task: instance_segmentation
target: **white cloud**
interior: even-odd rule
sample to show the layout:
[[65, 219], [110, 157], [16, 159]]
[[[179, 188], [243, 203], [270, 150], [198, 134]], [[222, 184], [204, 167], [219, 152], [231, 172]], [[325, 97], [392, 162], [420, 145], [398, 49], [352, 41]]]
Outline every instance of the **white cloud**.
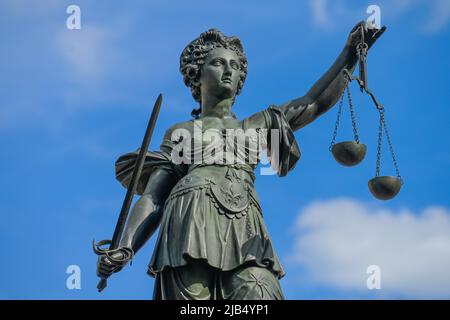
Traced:
[[[381, 25], [401, 19], [418, 31], [422, 31], [429, 34], [437, 33], [445, 29], [448, 25], [450, 21], [450, 1], [446, 0], [398, 0], [394, 1], [379, 1], [373, 4], [379, 5], [381, 9]], [[356, 22], [359, 20], [365, 20], [369, 17], [366, 11], [366, 7], [359, 5], [357, 7], [348, 5], [345, 1], [310, 0], [309, 4], [312, 22], [316, 26], [322, 29], [330, 29], [338, 25], [344, 25], [348, 22]], [[412, 23], [412, 21], [419, 21], [419, 23]]]
[[[388, 15], [388, 17], [392, 19], [399, 18], [407, 19], [407, 23], [413, 26], [412, 21], [415, 21], [414, 25], [418, 27], [419, 30], [429, 34], [437, 33], [444, 30], [450, 20], [450, 2], [446, 0], [398, 0], [396, 1], [392, 1], [386, 2], [381, 5], [382, 10], [382, 14], [384, 13]], [[414, 9], [417, 12], [413, 12]], [[419, 13], [417, 18], [417, 13]]]
[[366, 270], [369, 265], [378, 265], [381, 269], [381, 289], [379, 293], [386, 297], [431, 298], [450, 298], [450, 211], [442, 207], [430, 207], [417, 214], [406, 209], [395, 211], [375, 207], [350, 199], [337, 199], [324, 202], [315, 202], [303, 209], [298, 218], [295, 230], [296, 239], [290, 261], [296, 266], [301, 266], [306, 272], [305, 278], [317, 285], [325, 285], [340, 290], [348, 290], [355, 293], [368, 292], [366, 285], [367, 275]]
[[310, 7], [312, 11], [312, 17], [314, 24], [320, 27], [328, 27], [330, 22], [330, 19], [329, 19], [327, 10], [328, 6], [327, 0], [310, 0], [309, 3]]
[[82, 26], [81, 30], [76, 30], [62, 29], [57, 38], [57, 47], [64, 60], [67, 64], [70, 75], [76, 80], [89, 84], [102, 79], [106, 76], [108, 71], [114, 68], [114, 64], [118, 63], [118, 50], [112, 45], [113, 39], [112, 34], [107, 29], [94, 26]]
[[366, 7], [360, 5], [356, 6], [349, 5], [348, 2], [341, 0], [330, 1], [326, 0], [309, 0], [309, 6], [311, 14], [311, 18], [313, 25], [323, 30], [328, 30], [335, 31], [340, 26], [352, 26], [358, 22], [366, 19], [370, 16], [366, 12]]
[[440, 31], [444, 29], [448, 24], [450, 20], [450, 1], [446, 0], [433, 0], [430, 16], [428, 21], [423, 28], [424, 31], [430, 33], [435, 33]]

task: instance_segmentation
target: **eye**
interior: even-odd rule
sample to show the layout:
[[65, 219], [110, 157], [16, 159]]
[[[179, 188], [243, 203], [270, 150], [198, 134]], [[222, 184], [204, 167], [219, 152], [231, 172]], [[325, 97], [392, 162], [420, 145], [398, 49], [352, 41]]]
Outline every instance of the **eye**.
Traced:
[[233, 69], [238, 70], [240, 69], [240, 67], [238, 63], [232, 63], [231, 66]]
[[213, 59], [212, 65], [217, 66], [219, 66], [223, 64], [223, 61], [220, 59], [215, 59], [214, 61]]

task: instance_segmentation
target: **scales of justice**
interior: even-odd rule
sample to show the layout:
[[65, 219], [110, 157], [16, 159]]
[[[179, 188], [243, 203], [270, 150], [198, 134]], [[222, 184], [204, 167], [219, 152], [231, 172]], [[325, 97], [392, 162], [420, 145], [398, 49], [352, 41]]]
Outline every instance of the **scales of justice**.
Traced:
[[[121, 156], [116, 162], [116, 178], [126, 187], [127, 191], [112, 240], [93, 241], [94, 252], [98, 255], [97, 274], [101, 279], [97, 287], [100, 292], [106, 287], [108, 277], [123, 268], [159, 227], [160, 231], [148, 272], [155, 278], [154, 299], [214, 300], [219, 299], [284, 299], [278, 280], [284, 275], [284, 271], [274, 251], [262, 218], [262, 211], [253, 185], [255, 165], [192, 165], [185, 167], [173, 166], [169, 153], [177, 142], [170, 139], [171, 129], [167, 131], [160, 151], [147, 151], [162, 101], [162, 95], [159, 95], [152, 112], [140, 150]], [[299, 98], [277, 107], [273, 106], [239, 122], [231, 111], [231, 107], [245, 80], [247, 61], [239, 38], [226, 36], [215, 28], [203, 33], [186, 47], [180, 58], [180, 68], [186, 85], [190, 87], [194, 98], [200, 103], [200, 108], [191, 114], [213, 127], [222, 124], [221, 131], [239, 126], [275, 128], [281, 131], [280, 150], [274, 151], [268, 146], [268, 152], [279, 152], [278, 176], [285, 176], [295, 165], [301, 154], [292, 132], [311, 122], [338, 102], [337, 118], [329, 148], [335, 160], [343, 166], [356, 166], [364, 160], [367, 147], [359, 139], [354, 106], [349, 85], [353, 80], [358, 84], [361, 92], [369, 95], [375, 106], [379, 119], [375, 178], [368, 180], [368, 188], [374, 197], [381, 200], [390, 200], [398, 194], [403, 184], [386, 121], [385, 110], [368, 86], [367, 63], [368, 50], [387, 28], [369, 30], [364, 22], [360, 22], [352, 29], [343, 51], [331, 68], [308, 92], [310, 100], [325, 95], [325, 110], [318, 111]], [[353, 141], [336, 142], [346, 92], [347, 94], [354, 137]], [[383, 136], [387, 142], [395, 170], [395, 176], [380, 176]], [[133, 197], [136, 193], [142, 196], [134, 206], [128, 219]], [[192, 120], [176, 126], [187, 128], [193, 124]], [[359, 68], [359, 77], [351, 75], [357, 64]], [[225, 112], [225, 117], [218, 113], [219, 105]], [[224, 96], [227, 87], [233, 92]], [[230, 198], [239, 200], [229, 202]]]

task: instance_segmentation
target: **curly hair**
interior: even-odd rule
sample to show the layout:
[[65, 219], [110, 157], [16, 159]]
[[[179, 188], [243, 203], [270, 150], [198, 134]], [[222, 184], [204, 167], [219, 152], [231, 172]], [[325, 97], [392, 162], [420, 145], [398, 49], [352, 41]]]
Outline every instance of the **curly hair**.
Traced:
[[[201, 33], [199, 37], [189, 43], [183, 51], [180, 57], [180, 72], [182, 73], [184, 82], [186, 86], [190, 87], [194, 99], [201, 104], [200, 75], [200, 71], [202, 66], [205, 62], [207, 56], [210, 51], [216, 48], [221, 47], [232, 50], [236, 53], [240, 61], [240, 78], [235, 95], [239, 95], [245, 81], [247, 73], [247, 59], [244, 52], [242, 44], [239, 38], [234, 36], [228, 37], [223, 34], [219, 29], [211, 29], [202, 33]], [[201, 108], [192, 110], [191, 115], [195, 118], [197, 118], [201, 112]]]

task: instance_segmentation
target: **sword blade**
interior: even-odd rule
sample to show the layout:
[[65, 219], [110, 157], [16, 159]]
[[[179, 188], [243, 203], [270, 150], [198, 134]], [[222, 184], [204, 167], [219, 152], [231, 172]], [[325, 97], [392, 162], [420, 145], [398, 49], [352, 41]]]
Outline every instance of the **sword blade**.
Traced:
[[120, 241], [126, 222], [131, 204], [135, 193], [137, 188], [138, 183], [142, 170], [145, 158], [150, 142], [159, 112], [162, 101], [162, 94], [160, 94], [156, 101], [145, 133], [139, 153], [129, 186], [128, 187], [119, 216], [113, 236], [111, 244], [109, 250], [118, 248]]
[[[109, 246], [108, 250], [118, 249], [122, 235], [127, 219], [133, 198], [137, 188], [138, 183], [142, 170], [146, 155], [160, 109], [162, 101], [162, 94], [159, 94], [154, 106], [141, 146], [129, 185], [122, 206], [110, 246]], [[101, 278], [97, 286], [99, 293], [107, 286], [107, 278]]]

